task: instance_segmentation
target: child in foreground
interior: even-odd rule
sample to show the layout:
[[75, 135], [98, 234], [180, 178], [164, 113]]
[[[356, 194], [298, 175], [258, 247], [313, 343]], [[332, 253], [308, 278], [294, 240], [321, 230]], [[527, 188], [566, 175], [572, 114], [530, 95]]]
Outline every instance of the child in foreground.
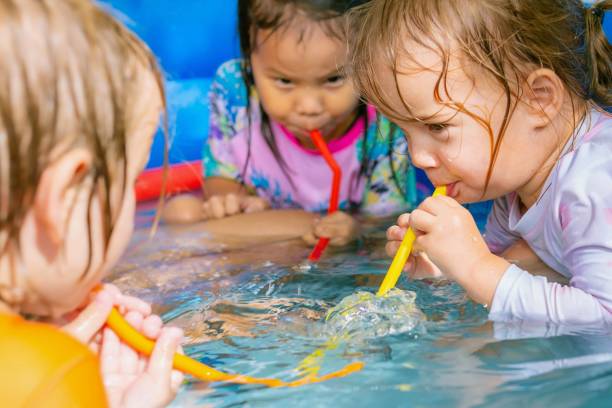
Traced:
[[[445, 276], [462, 285], [472, 299], [489, 307], [491, 320], [531, 320], [565, 324], [612, 324], [612, 118], [606, 111], [612, 104], [612, 49], [601, 27], [606, 10], [612, 9], [612, 1], [600, 1], [586, 9], [579, 0], [504, 1], [432, 0], [374, 0], [355, 16], [353, 52], [358, 87], [377, 108], [397, 123], [405, 131], [413, 164], [425, 171], [434, 185], [447, 185], [449, 196], [426, 199], [414, 212], [399, 217], [398, 225], [388, 229], [388, 252], [394, 253], [408, 226], [417, 231], [416, 253], [407, 269], [415, 277]], [[525, 243], [529, 247], [519, 265], [541, 260], [547, 267], [569, 279], [569, 285], [552, 282], [503, 259]], [[495, 199], [483, 238], [472, 217], [460, 204]]]
[[176, 199], [166, 208], [166, 219], [188, 221], [221, 218], [244, 212], [258, 212], [268, 208], [276, 209], [297, 208], [312, 212], [325, 212], [329, 204], [332, 173], [310, 138], [310, 130], [319, 129], [343, 172], [340, 193], [340, 211], [313, 222], [303, 238], [312, 245], [320, 236], [331, 237], [331, 245], [346, 245], [359, 234], [359, 224], [354, 216], [357, 211], [375, 215], [389, 215], [412, 209], [417, 202], [414, 172], [405, 153], [405, 142], [397, 129], [371, 107], [361, 101], [344, 69], [347, 63], [344, 16], [350, 8], [365, 1], [328, 0], [320, 1], [240, 0], [238, 4], [240, 40], [243, 59], [227, 61], [218, 69], [210, 93], [210, 130], [204, 152], [205, 197], [190, 207], [184, 197]]
[[[172, 401], [183, 376], [172, 369], [172, 359], [182, 338], [181, 330], [162, 327], [161, 319], [152, 314], [149, 304], [121, 294], [117, 289], [107, 285], [94, 296], [90, 295], [125, 249], [132, 233], [135, 202], [132, 184], [148, 159], [152, 137], [164, 106], [163, 84], [154, 58], [140, 40], [98, 7], [86, 0], [5, 0], [0, 3], [0, 356], [0, 399], [5, 406], [160, 407]], [[157, 342], [151, 358], [138, 354], [104, 327], [107, 316], [114, 305], [136, 329]], [[68, 321], [63, 330], [51, 325], [27, 320], [23, 317]]]

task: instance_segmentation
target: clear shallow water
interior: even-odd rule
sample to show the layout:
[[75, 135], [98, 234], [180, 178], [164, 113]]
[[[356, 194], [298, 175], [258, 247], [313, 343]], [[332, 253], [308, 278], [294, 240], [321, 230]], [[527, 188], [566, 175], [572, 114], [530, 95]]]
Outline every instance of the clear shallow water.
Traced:
[[[363, 361], [366, 367], [360, 372], [328, 382], [287, 389], [270, 389], [250, 385], [186, 383], [173, 406], [349, 407], [392, 406], [487, 406], [516, 407], [519, 403], [530, 406], [612, 406], [612, 336], [608, 333], [568, 328], [488, 323], [486, 310], [468, 300], [460, 287], [449, 283], [399, 280], [399, 288], [416, 292], [416, 304], [427, 318], [421, 329], [370, 339], [357, 339], [340, 342], [335, 349], [326, 351], [320, 373], [324, 374], [354, 361]], [[389, 262], [383, 253], [383, 228], [372, 228], [365, 241], [343, 252], [327, 253], [315, 269], [295, 267], [308, 255], [308, 249], [295, 242], [260, 243], [219, 242], [196, 230], [160, 230], [153, 240], [146, 240], [146, 230], [138, 229], [132, 248], [110, 279], [124, 290], [151, 301], [164, 320], [185, 329], [189, 343], [185, 352], [223, 371], [287, 379], [297, 379], [295, 369], [301, 360], [328, 341], [323, 323], [326, 312], [346, 297], [358, 291], [376, 291]]]

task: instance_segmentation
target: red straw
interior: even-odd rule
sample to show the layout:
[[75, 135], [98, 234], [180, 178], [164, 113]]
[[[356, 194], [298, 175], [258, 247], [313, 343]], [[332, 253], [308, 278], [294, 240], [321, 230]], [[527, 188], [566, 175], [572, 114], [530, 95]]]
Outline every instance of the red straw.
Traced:
[[[322, 155], [333, 174], [333, 179], [328, 210], [328, 214], [335, 212], [338, 208], [339, 193], [341, 177], [341, 170], [337, 163], [330, 152], [321, 134], [318, 130], [313, 130], [310, 135], [315, 145]], [[307, 259], [311, 261], [318, 261], [329, 243], [329, 238], [321, 237]]]

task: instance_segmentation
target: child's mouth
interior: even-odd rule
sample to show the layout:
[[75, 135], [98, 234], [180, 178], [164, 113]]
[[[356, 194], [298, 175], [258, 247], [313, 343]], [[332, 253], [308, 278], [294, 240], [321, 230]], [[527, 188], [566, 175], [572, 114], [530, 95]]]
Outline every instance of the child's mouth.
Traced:
[[456, 198], [457, 197], [459, 192], [457, 187], [458, 181], [451, 183], [446, 185], [447, 189], [447, 196], [452, 198]]

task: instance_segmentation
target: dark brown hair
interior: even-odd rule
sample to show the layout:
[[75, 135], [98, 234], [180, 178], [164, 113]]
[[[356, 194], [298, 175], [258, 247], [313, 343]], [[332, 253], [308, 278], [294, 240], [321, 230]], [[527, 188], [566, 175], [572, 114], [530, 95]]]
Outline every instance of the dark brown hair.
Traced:
[[[105, 247], [110, 239], [121, 205], [110, 201], [110, 189], [120, 183], [122, 193], [126, 187], [126, 141], [128, 128], [135, 119], [131, 107], [139, 96], [137, 76], [147, 71], [154, 75], [165, 107], [163, 81], [156, 62], [150, 51], [139, 39], [107, 13], [88, 0], [3, 0], [0, 4], [0, 193], [0, 254], [17, 237], [26, 214], [31, 207], [42, 172], [59, 157], [75, 147], [84, 147], [92, 152], [93, 164], [83, 179], [83, 188], [89, 188], [89, 206], [98, 193], [101, 198]], [[92, 242], [90, 226], [89, 231], [90, 254]]]
[[[563, 82], [573, 101], [596, 104], [607, 110], [612, 104], [612, 47], [606, 38], [602, 25], [605, 11], [612, 9], [612, 0], [599, 1], [588, 9], [578, 0], [432, 0], [373, 0], [353, 13], [351, 27], [351, 50], [355, 81], [359, 90], [386, 115], [396, 119], [404, 115], [390, 106], [378, 83], [377, 61], [381, 61], [394, 72], [397, 91], [398, 57], [405, 57], [418, 64], [418, 59], [403, 44], [410, 43], [431, 49], [440, 55], [443, 65], [434, 94], [436, 100], [468, 114], [488, 129], [491, 142], [491, 158], [486, 181], [488, 185], [507, 125], [521, 94], [521, 84], [527, 74], [525, 66], [545, 67], [553, 70]], [[506, 112], [497, 140], [487, 119], [466, 110], [460, 102], [453, 101], [446, 88], [446, 82], [451, 43], [459, 48], [462, 56], [487, 72], [505, 91]], [[404, 107], [410, 116], [410, 107], [404, 103]]]
[[[250, 58], [256, 47], [257, 30], [269, 30], [273, 33], [289, 26], [296, 17], [303, 17], [320, 25], [330, 37], [342, 41], [346, 41], [346, 14], [355, 7], [364, 4], [368, 0], [238, 0], [238, 29], [243, 60], [242, 65], [242, 76], [249, 94], [256, 87], [252, 75]], [[270, 118], [260, 105], [262, 133], [269, 148], [291, 182], [290, 171], [279, 152], [270, 125]], [[377, 163], [371, 163], [369, 159], [368, 148], [371, 143], [364, 140], [361, 160], [360, 175], [369, 177], [372, 172], [372, 167]], [[251, 138], [251, 113], [252, 109], [249, 95], [247, 95], [247, 111], [249, 131], [249, 146], [247, 152], [247, 158], [242, 173], [241, 183], [245, 184], [244, 176], [251, 154], [250, 144]], [[392, 158], [393, 150], [393, 140], [389, 140], [389, 160], [394, 179], [400, 192], [405, 193], [397, 177]], [[365, 119], [365, 132], [367, 136], [369, 126], [366, 105], [361, 100], [358, 106], [358, 117]], [[392, 134], [400, 133], [393, 127]]]

